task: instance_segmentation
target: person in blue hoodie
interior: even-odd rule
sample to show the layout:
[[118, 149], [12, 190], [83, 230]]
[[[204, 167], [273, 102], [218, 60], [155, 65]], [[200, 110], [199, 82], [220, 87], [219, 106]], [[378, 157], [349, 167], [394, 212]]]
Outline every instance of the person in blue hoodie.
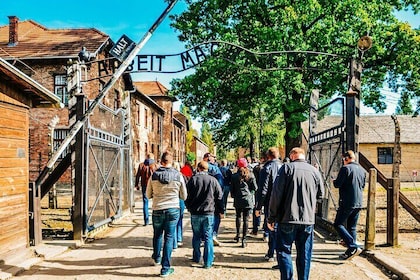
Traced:
[[[174, 269], [172, 268], [170, 263], [174, 240], [175, 230], [180, 214], [180, 199], [186, 200], [187, 196], [187, 191], [183, 175], [178, 171], [172, 167], [173, 160], [173, 156], [171, 152], [167, 151], [162, 154], [161, 161], [161, 166], [152, 175], [147, 185], [146, 194], [148, 199], [153, 199], [152, 213], [153, 231], [153, 252], [152, 257], [155, 265], [162, 265], [160, 276], [165, 277], [174, 273]], [[161, 257], [162, 245], [162, 236], [163, 238], [163, 252]]]

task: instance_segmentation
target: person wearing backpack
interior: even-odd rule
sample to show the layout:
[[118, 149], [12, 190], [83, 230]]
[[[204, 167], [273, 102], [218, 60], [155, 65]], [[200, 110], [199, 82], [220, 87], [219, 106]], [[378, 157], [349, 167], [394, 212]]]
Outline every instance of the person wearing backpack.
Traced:
[[249, 217], [254, 207], [254, 194], [257, 189], [257, 185], [256, 180], [253, 173], [249, 171], [247, 160], [244, 158], [240, 158], [237, 162], [238, 171], [232, 175], [231, 183], [231, 195], [234, 200], [234, 207], [236, 211], [236, 235], [234, 239], [238, 243], [240, 239], [241, 215], [242, 217], [242, 247], [245, 248], [247, 244], [247, 239], [248, 225]]
[[140, 188], [139, 183], [141, 186], [142, 196], [143, 202], [143, 206], [144, 226], [150, 225], [149, 224], [149, 214], [148, 199], [146, 196], [146, 189], [149, 178], [150, 178], [154, 171], [156, 171], [158, 167], [154, 160], [154, 156], [152, 153], [148, 153], [146, 158], [144, 162], [139, 165], [136, 175], [135, 184], [136, 189], [139, 190]]

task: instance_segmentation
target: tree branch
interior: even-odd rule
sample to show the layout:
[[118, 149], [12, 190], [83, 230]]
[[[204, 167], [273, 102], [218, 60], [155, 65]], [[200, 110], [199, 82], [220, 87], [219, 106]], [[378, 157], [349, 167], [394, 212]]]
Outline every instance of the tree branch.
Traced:
[[303, 34], [304, 33], [305, 33], [315, 24], [327, 15], [323, 14], [322, 14], [320, 15], [312, 21], [309, 25], [305, 26], [302, 27]]

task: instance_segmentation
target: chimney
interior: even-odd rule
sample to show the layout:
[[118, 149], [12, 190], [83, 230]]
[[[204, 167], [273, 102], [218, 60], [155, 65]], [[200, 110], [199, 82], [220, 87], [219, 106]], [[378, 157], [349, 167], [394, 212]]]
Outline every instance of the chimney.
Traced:
[[9, 41], [8, 46], [16, 46], [18, 43], [18, 23], [19, 19], [15, 16], [8, 16], [9, 18]]

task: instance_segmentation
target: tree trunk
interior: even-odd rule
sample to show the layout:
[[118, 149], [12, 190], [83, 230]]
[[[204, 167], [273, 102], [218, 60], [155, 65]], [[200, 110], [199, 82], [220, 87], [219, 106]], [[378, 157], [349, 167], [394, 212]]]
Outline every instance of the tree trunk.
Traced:
[[284, 156], [288, 156], [289, 153], [292, 148], [297, 147], [301, 147], [302, 143], [302, 135], [300, 134], [296, 137], [292, 137], [291, 138], [290, 133], [296, 125], [300, 125], [300, 123], [297, 124], [289, 121], [291, 116], [292, 116], [293, 112], [289, 112], [285, 110], [284, 112], [284, 116], [286, 127], [285, 141], [286, 143], [286, 151], [285, 149], [286, 155]]
[[255, 139], [254, 135], [251, 131], [250, 136], [250, 144], [249, 149], [251, 158], [252, 158], [256, 155], [254, 155], [255, 151], [254, 149]]

